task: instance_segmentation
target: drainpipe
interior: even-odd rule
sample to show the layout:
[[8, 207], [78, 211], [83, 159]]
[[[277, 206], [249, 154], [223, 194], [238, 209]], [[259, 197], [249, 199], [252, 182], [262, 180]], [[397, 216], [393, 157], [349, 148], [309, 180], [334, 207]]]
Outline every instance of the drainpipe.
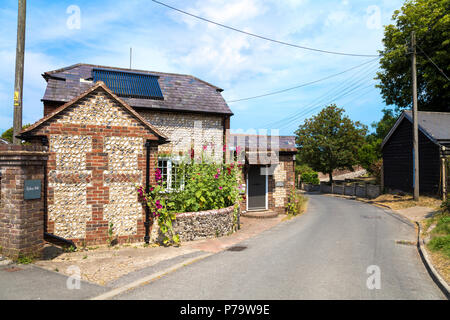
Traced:
[[[146, 150], [146, 184], [145, 191], [147, 195], [149, 193], [150, 185], [150, 147], [151, 143], [147, 140], [145, 144]], [[150, 229], [150, 211], [148, 206], [147, 203], [145, 207], [146, 215], [144, 224], [145, 228], [145, 235], [144, 240], [146, 244], [149, 244], [150, 237], [149, 233]]]

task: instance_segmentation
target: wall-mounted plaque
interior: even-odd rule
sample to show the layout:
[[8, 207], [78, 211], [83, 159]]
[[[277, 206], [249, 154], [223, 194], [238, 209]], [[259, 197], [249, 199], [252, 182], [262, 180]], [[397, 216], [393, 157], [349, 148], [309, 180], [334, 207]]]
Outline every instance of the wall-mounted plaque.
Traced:
[[27, 200], [36, 199], [40, 199], [41, 197], [41, 180], [25, 180], [24, 183], [24, 199]]
[[284, 181], [280, 181], [276, 182], [275, 186], [278, 187], [284, 187]]

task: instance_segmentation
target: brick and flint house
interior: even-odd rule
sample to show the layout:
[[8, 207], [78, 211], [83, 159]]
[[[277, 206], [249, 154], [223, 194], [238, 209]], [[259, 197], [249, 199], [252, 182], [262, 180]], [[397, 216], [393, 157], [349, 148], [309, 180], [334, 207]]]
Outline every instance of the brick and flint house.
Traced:
[[[229, 138], [230, 118], [233, 114], [221, 94], [222, 89], [190, 75], [155, 72], [107, 67], [85, 64], [78, 64], [68, 67], [43, 73], [47, 86], [43, 99], [44, 117], [23, 131], [20, 137], [34, 144], [48, 146], [49, 156], [46, 169], [44, 211], [47, 233], [79, 243], [91, 244], [107, 242], [110, 225], [119, 242], [128, 241], [133, 242], [142, 241], [145, 233], [144, 227], [145, 211], [137, 199], [136, 185], [154, 184], [154, 172], [158, 166], [169, 188], [177, 184], [177, 165], [181, 155], [191, 151], [201, 153], [204, 145], [210, 146], [211, 156], [215, 161], [224, 161], [223, 152]], [[290, 177], [292, 155], [279, 176]], [[270, 203], [281, 204], [281, 196], [268, 199]], [[275, 189], [276, 194], [284, 194], [279, 189]], [[269, 205], [262, 209], [271, 209]]]

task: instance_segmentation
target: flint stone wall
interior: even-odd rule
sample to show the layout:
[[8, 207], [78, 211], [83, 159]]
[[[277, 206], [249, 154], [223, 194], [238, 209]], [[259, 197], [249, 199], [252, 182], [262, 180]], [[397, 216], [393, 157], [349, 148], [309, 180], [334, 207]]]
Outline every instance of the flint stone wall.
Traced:
[[208, 157], [220, 162], [223, 157], [223, 142], [224, 136], [223, 117], [219, 115], [212, 115], [184, 113], [178, 113], [158, 111], [153, 110], [149, 111], [137, 111], [152, 125], [169, 138], [169, 143], [161, 145], [158, 150], [161, 153], [178, 154], [188, 152], [193, 147], [196, 156], [201, 154], [203, 150], [203, 146], [209, 146], [204, 152]]
[[146, 152], [145, 141], [150, 140], [150, 183], [154, 183], [154, 167], [158, 147], [154, 133], [141, 123], [111, 96], [99, 88], [73, 104], [41, 125], [32, 133], [38, 138], [32, 143], [41, 143], [39, 137], [46, 136], [49, 143], [49, 155], [47, 164], [48, 176], [48, 211], [47, 232], [73, 241], [77, 244], [102, 244], [108, 242], [110, 224], [112, 223], [112, 232], [119, 242], [131, 242], [142, 241], [145, 233], [143, 222], [146, 214], [138, 200], [135, 186], [145, 184]]
[[176, 215], [176, 219], [173, 225], [174, 230], [179, 236], [181, 241], [189, 241], [207, 238], [218, 237], [227, 235], [233, 232], [234, 206], [229, 206], [231, 207], [216, 210], [212, 210], [197, 212], [180, 213]]

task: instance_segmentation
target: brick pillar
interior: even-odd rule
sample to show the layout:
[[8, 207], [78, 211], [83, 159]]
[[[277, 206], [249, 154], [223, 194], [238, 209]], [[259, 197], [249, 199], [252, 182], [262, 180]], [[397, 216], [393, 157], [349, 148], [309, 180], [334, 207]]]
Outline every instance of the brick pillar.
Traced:
[[[44, 166], [47, 159], [47, 153], [45, 147], [37, 146], [0, 145], [0, 172], [1, 176], [0, 187], [0, 244], [2, 255], [15, 259], [21, 256], [30, 256], [37, 257], [41, 254], [44, 242], [43, 236], [44, 232]], [[26, 200], [24, 190], [25, 180], [34, 180], [34, 189], [38, 185], [40, 180], [41, 193], [35, 191], [34, 197], [39, 197], [39, 199], [32, 199]], [[28, 192], [26, 196], [31, 196]]]

